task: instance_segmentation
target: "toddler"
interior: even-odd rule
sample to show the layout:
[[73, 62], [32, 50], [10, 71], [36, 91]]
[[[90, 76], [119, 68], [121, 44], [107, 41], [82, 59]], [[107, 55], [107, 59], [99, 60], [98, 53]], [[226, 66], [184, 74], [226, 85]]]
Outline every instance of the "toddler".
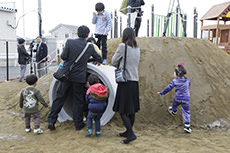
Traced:
[[23, 107], [25, 126], [26, 130], [25, 128], [26, 133], [32, 132], [31, 131], [30, 123], [31, 115], [33, 115], [34, 119], [34, 133], [37, 134], [42, 134], [43, 132], [44, 131], [40, 129], [40, 115], [38, 107], [39, 106], [38, 103], [39, 102], [45, 106], [46, 107], [48, 107], [48, 105], [43, 98], [40, 91], [36, 88], [34, 87], [38, 84], [37, 83], [38, 78], [34, 75], [30, 75], [26, 77], [26, 82], [29, 86], [22, 90], [21, 94], [20, 95], [19, 105], [22, 110]]
[[169, 113], [173, 116], [174, 116], [177, 114], [178, 106], [181, 105], [182, 112], [184, 125], [184, 129], [187, 133], [191, 133], [192, 131], [191, 127], [190, 126], [190, 96], [189, 87], [191, 84], [189, 80], [185, 75], [187, 73], [185, 68], [184, 67], [185, 63], [183, 62], [179, 64], [178, 65], [174, 71], [174, 75], [175, 79], [162, 91], [157, 94], [164, 95], [170, 91], [175, 87], [175, 92], [176, 94], [173, 100], [172, 104], [173, 105], [168, 108]]

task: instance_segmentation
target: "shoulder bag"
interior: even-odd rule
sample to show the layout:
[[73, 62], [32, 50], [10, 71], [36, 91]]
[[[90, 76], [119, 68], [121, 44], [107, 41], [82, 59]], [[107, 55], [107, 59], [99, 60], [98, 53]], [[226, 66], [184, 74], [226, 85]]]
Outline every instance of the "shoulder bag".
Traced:
[[58, 68], [58, 70], [53, 74], [54, 78], [58, 79], [56, 80], [64, 81], [69, 80], [70, 73], [72, 70], [76, 65], [79, 60], [85, 52], [87, 49], [89, 45], [89, 43], [87, 43], [85, 47], [81, 53], [74, 62], [69, 68], [63, 67]]

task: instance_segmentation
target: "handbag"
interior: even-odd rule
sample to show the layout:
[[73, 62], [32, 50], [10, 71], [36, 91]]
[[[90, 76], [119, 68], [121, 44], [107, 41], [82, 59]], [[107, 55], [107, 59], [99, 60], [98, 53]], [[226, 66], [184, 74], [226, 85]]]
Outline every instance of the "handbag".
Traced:
[[54, 78], [55, 78], [60, 81], [64, 81], [69, 80], [69, 77], [72, 70], [76, 65], [79, 59], [80, 59], [87, 49], [89, 45], [89, 43], [87, 43], [85, 47], [81, 53], [74, 62], [69, 68], [63, 66], [63, 67], [58, 68], [58, 70], [53, 74]]
[[116, 83], [118, 83], [127, 82], [126, 73], [125, 75], [126, 63], [127, 49], [127, 43], [125, 46], [125, 51], [124, 55], [125, 53], [124, 58], [124, 67], [123, 68], [119, 68], [115, 69], [115, 75]]

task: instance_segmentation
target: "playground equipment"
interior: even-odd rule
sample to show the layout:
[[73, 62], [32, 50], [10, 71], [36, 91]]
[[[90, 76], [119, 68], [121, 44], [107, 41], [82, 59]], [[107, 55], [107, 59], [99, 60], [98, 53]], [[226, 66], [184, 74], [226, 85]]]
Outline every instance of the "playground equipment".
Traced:
[[[184, 25], [186, 22], [184, 22], [184, 19], [182, 14], [181, 11], [179, 0], [177, 0], [178, 5], [177, 6], [176, 11], [177, 9], [176, 14], [176, 24], [175, 22], [176, 26], [175, 24], [176, 27], [175, 36], [178, 36], [178, 14], [180, 14], [180, 17], [182, 18], [180, 18], [183, 25], [183, 26], [182, 27], [184, 31], [184, 35], [186, 38], [186, 29], [185, 31], [186, 25]], [[170, 17], [171, 17], [175, 1], [176, 0], [171, 1], [173, 0], [170, 0], [170, 1], [167, 14], [166, 21], [164, 28], [163, 36], [165, 37], [166, 35], [166, 31], [168, 27]], [[171, 12], [170, 10], [171, 8]], [[186, 18], [185, 19], [186, 21]]]
[[[152, 36], [153, 37], [160, 37], [164, 36], [171, 37], [185, 37], [187, 36], [186, 29], [187, 20], [187, 16], [180, 8], [180, 4], [173, 12], [174, 1], [170, 0], [170, 3], [169, 8], [167, 16], [162, 15], [154, 14], [154, 5], [151, 6], [151, 18], [147, 20], [147, 37]], [[118, 25], [119, 19], [117, 11], [115, 9], [114, 16], [111, 12], [111, 18], [114, 18], [114, 25], [112, 30], [111, 31], [111, 38], [117, 38], [118, 36], [118, 28], [120, 28], [120, 37], [122, 36], [122, 21], [124, 21], [121, 16], [120, 19], [120, 27]], [[197, 13], [194, 9], [194, 35], [196, 38], [197, 30], [196, 31], [197, 27], [197, 21], [195, 24], [195, 20], [197, 20]], [[122, 11], [127, 10], [127, 11], [131, 9], [131, 7], [121, 8]], [[129, 13], [127, 13], [127, 27], [129, 24]], [[144, 17], [148, 16], [148, 14], [145, 14]], [[177, 1], [179, 5], [179, 1], [177, 0]], [[151, 35], [150, 34], [150, 29], [151, 31]], [[142, 24], [143, 28], [144, 24]], [[169, 12], [170, 9], [171, 12]]]
[[[206, 38], [211, 41], [222, 49], [226, 51], [228, 54], [230, 51], [230, 25], [226, 23], [228, 22], [226, 21], [230, 21], [230, 2], [226, 2], [224, 3], [218, 4], [213, 6], [200, 20], [201, 20], [201, 38], [203, 38], [203, 33], [204, 31], [208, 31], [208, 34]], [[204, 20], [216, 20], [218, 24], [214, 25], [209, 25], [205, 26], [204, 24]], [[224, 24], [220, 24], [221, 20]]]
[[[97, 75], [101, 81], [105, 86], [109, 88], [110, 92], [110, 94], [108, 100], [108, 104], [106, 109], [101, 118], [101, 125], [104, 125], [109, 122], [112, 117], [113, 117], [114, 113], [112, 109], [114, 103], [116, 92], [117, 85], [115, 81], [115, 77], [114, 73], [115, 67], [114, 67], [107, 65], [102, 65], [98, 66], [88, 63], [87, 67], [87, 71], [88, 73]], [[71, 91], [65, 101], [65, 103], [61, 111], [58, 116], [59, 116], [58, 119], [59, 122], [63, 122], [67, 120], [72, 120], [72, 96]], [[54, 79], [53, 79], [51, 84], [50, 87], [49, 94], [50, 104], [52, 107], [53, 100], [56, 96], [56, 92], [55, 91], [57, 87], [58, 83], [58, 80]]]

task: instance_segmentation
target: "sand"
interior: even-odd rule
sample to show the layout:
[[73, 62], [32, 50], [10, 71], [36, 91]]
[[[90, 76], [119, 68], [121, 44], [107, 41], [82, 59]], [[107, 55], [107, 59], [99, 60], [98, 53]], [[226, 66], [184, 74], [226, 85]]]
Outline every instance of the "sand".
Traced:
[[[223, 153], [230, 152], [230, 129], [230, 112], [230, 95], [228, 91], [230, 83], [230, 56], [206, 40], [202, 40], [190, 38], [138, 38], [138, 44], [141, 49], [141, 56], [139, 68], [140, 86], [140, 95], [141, 111], [137, 113], [134, 127], [134, 131], [137, 136], [137, 140], [127, 145], [121, 144], [122, 138], [116, 136], [116, 133], [124, 131], [124, 127], [118, 114], [116, 114], [108, 124], [102, 127], [102, 135], [100, 139], [93, 136], [89, 138], [84, 136], [87, 127], [80, 131], [75, 131], [74, 125], [72, 121], [68, 121], [63, 123], [56, 123], [57, 131], [49, 131], [47, 128], [47, 116], [50, 109], [40, 106], [41, 118], [41, 128], [45, 133], [41, 135], [36, 135], [32, 133], [25, 133], [24, 128], [23, 114], [20, 110], [18, 104], [19, 94], [22, 88], [26, 87], [26, 83], [20, 83], [16, 80], [10, 82], [0, 83], [0, 130], [0, 153], [17, 152], [29, 153], [58, 152], [90, 152], [94, 153], [123, 152], [145, 152], [162, 153], [178, 152], [185, 153], [190, 152], [194, 153], [213, 152]], [[190, 80], [192, 84], [190, 89], [191, 97], [191, 125], [193, 130], [192, 134], [184, 133], [181, 112], [180, 108], [175, 119], [169, 115], [167, 111], [175, 94], [174, 90], [164, 96], [157, 95], [157, 91], [160, 91], [170, 83], [173, 78], [173, 71], [176, 65], [182, 61], [186, 63], [186, 68], [188, 72], [187, 76]], [[47, 75], [39, 80], [37, 88], [41, 90], [43, 95], [48, 103], [49, 88], [52, 78], [52, 71]], [[108, 40], [108, 63], [110, 63], [112, 56], [121, 40], [119, 39]]]

